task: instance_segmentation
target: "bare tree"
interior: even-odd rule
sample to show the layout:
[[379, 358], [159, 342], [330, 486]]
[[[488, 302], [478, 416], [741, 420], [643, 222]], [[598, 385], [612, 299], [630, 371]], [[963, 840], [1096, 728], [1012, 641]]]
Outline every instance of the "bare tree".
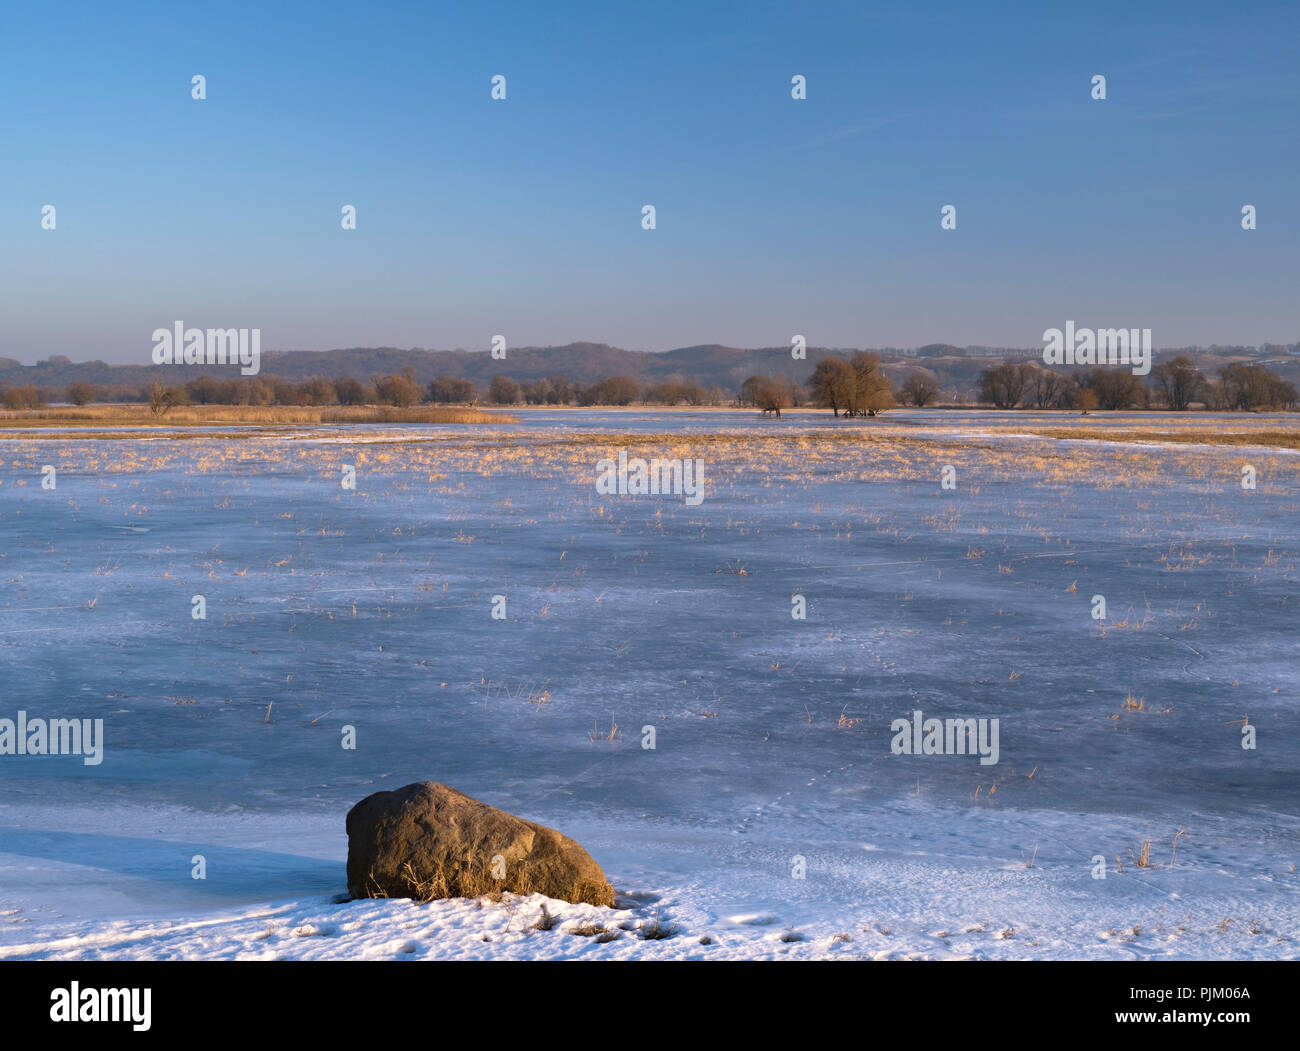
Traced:
[[1205, 381], [1203, 376], [1189, 357], [1181, 355], [1158, 365], [1152, 371], [1152, 375], [1169, 408], [1176, 411], [1185, 411], [1192, 401], [1196, 400], [1202, 392]]
[[994, 368], [983, 370], [979, 377], [980, 400], [991, 402], [999, 409], [1013, 409], [1020, 403], [1031, 380], [1034, 367], [1027, 363], [1004, 363]]
[[937, 398], [939, 391], [937, 383], [927, 373], [917, 371], [908, 375], [900, 389], [903, 401], [911, 404], [918, 408], [923, 408]]
[[89, 382], [79, 381], [69, 384], [67, 392], [68, 398], [75, 406], [84, 406], [95, 400], [97, 396], [97, 388]]
[[854, 383], [851, 410], [859, 415], [875, 416], [878, 412], [893, 407], [896, 403], [891, 383], [881, 368], [879, 355], [860, 351], [849, 362], [854, 375]]
[[512, 380], [502, 375], [494, 376], [489, 386], [488, 396], [490, 401], [496, 404], [514, 404], [519, 400], [520, 394], [518, 385]]
[[819, 362], [807, 383], [814, 402], [820, 405], [833, 408], [833, 415], [838, 416], [841, 409], [849, 410], [852, 404], [855, 380], [854, 371], [848, 363], [838, 358], [828, 357]]
[[1068, 398], [1068, 382], [1061, 374], [1046, 368], [1034, 366], [1029, 382], [1029, 394], [1035, 406], [1040, 409], [1063, 408]]
[[383, 404], [388, 404], [399, 407], [408, 407], [420, 401], [423, 393], [422, 388], [415, 382], [413, 369], [408, 368], [401, 374], [394, 373], [381, 377], [374, 377], [373, 382], [377, 401]]
[[159, 381], [155, 381], [150, 391], [150, 410], [152, 414], [162, 416], [171, 408], [171, 402], [168, 390], [164, 384]]

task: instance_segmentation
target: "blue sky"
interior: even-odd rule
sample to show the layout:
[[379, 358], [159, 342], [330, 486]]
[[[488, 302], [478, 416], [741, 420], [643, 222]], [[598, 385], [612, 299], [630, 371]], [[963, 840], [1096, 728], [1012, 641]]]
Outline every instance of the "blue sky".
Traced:
[[[147, 363], [152, 331], [179, 319], [198, 327], [259, 327], [268, 350], [380, 345], [483, 349], [498, 332], [514, 347], [591, 340], [647, 351], [708, 342], [745, 346], [785, 344], [798, 332], [814, 346], [915, 346], [934, 341], [1029, 346], [1061, 324], [1151, 327], [1156, 346], [1300, 340], [1298, 164], [1300, 149], [1300, 4], [653, 3], [484, 4], [173, 3], [7, 3], [0, 81], [0, 356]], [[1258, 230], [1241, 230], [1241, 205], [1257, 207]], [[957, 206], [957, 230], [940, 230], [942, 205]], [[490, 99], [492, 75], [507, 76], [507, 100]], [[641, 205], [657, 207], [657, 230], [641, 230]], [[1107, 76], [1107, 100], [1089, 97], [1093, 74]], [[207, 100], [190, 98], [191, 75], [207, 77]], [[792, 75], [807, 76], [807, 100], [790, 98]], [[342, 205], [357, 207], [357, 230], [340, 229]], [[40, 229], [43, 205], [57, 206], [57, 230]]]

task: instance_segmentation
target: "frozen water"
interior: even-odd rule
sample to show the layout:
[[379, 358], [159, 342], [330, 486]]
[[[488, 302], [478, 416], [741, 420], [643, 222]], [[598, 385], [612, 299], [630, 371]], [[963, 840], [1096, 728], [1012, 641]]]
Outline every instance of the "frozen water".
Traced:
[[[238, 428], [134, 437], [7, 433], [0, 484], [0, 716], [104, 719], [105, 760], [0, 755], [0, 955], [377, 956], [551, 955], [1298, 956], [1300, 795], [1295, 766], [1300, 475], [1288, 449], [1124, 442], [1119, 425], [1165, 426], [1168, 416], [1112, 413], [1067, 423], [1116, 429], [1116, 442], [1060, 441], [1029, 433], [1062, 420], [1028, 413], [903, 413], [852, 423], [799, 412], [771, 422], [729, 413], [552, 412], [495, 427]], [[366, 793], [434, 778], [579, 839], [627, 897], [608, 923], [673, 922], [673, 937], [645, 941], [629, 930], [610, 942], [522, 930], [529, 903], [332, 903], [344, 886], [344, 813]], [[595, 462], [625, 448], [631, 456], [696, 456], [706, 462], [705, 500], [598, 495]], [[924, 717], [999, 719], [1001, 755], [993, 767], [967, 755], [893, 755], [891, 721]], [[1194, 417], [1197, 427], [1286, 429], [1286, 420]], [[357, 466], [357, 490], [340, 487], [341, 464]], [[1245, 462], [1260, 474], [1254, 492], [1239, 485]], [[942, 465], [956, 467], [956, 490], [940, 489]], [[191, 596], [205, 596], [207, 620], [191, 619]], [[44, 464], [57, 467], [57, 489], [40, 488]], [[1256, 749], [1242, 749], [1243, 719], [1258, 733]], [[506, 595], [506, 620], [491, 619], [493, 595]], [[791, 618], [793, 594], [807, 599], [807, 620]], [[207, 879], [191, 879], [193, 855], [206, 858]], [[1101, 625], [1090, 617], [1095, 594], [1109, 607]], [[341, 748], [342, 727], [356, 727], [356, 750]]]

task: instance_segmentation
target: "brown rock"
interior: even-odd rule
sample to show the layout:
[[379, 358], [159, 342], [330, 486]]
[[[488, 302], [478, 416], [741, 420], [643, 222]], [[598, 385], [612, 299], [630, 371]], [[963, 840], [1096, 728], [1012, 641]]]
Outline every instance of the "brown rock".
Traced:
[[[473, 896], [500, 891], [541, 894], [571, 902], [613, 906], [614, 893], [601, 868], [577, 842], [550, 828], [530, 822], [436, 782], [422, 782], [368, 796], [350, 809], [345, 823], [349, 841], [347, 873], [349, 891], [353, 897], [401, 897], [422, 900]], [[499, 855], [498, 874], [504, 869], [503, 878], [494, 878], [493, 861]]]

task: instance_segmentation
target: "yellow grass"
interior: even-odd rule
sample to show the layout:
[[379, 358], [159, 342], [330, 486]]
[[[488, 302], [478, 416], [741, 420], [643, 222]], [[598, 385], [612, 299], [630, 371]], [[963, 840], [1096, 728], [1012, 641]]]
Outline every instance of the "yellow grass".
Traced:
[[[1176, 430], [1131, 429], [1126, 427], [1032, 429], [1030, 433], [1048, 438], [1121, 442], [1185, 444], [1204, 444], [1230, 446], [1255, 446], [1300, 449], [1300, 430], [1265, 430], [1225, 431], [1192, 425]], [[1218, 420], [1216, 426], [1224, 426], [1223, 420]]]
[[498, 424], [515, 422], [515, 418], [507, 413], [486, 411], [473, 408], [418, 405], [407, 408], [387, 406], [331, 406], [321, 407], [209, 405], [175, 407], [162, 414], [154, 414], [146, 404], [83, 406], [0, 412], [0, 427], [201, 427], [237, 424], [353, 424], [371, 423]]

